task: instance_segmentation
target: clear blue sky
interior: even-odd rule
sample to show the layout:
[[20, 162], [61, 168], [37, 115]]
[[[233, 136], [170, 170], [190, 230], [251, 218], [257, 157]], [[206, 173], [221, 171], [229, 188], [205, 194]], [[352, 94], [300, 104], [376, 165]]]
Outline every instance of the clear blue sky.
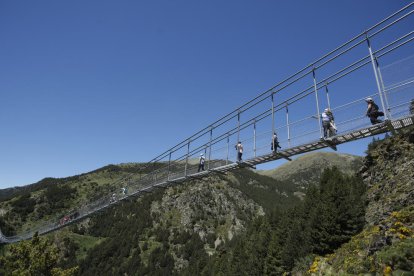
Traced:
[[[46, 177], [64, 177], [89, 171], [111, 163], [147, 161], [243, 103], [408, 3], [409, 1], [374, 0], [320, 1], [215, 1], [101, 1], [12, 1], [0, 0], [0, 188], [29, 184]], [[341, 152], [362, 154], [367, 141], [342, 146]]]

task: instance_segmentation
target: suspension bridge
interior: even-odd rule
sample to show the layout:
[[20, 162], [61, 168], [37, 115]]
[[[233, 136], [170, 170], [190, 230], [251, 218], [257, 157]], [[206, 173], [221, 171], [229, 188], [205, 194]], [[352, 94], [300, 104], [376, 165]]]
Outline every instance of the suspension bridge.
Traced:
[[[295, 73], [241, 106], [146, 163], [145, 168], [151, 171], [136, 181], [128, 178], [121, 180], [122, 186], [127, 188], [128, 192], [113, 199], [110, 194], [93, 202], [86, 202], [70, 213], [59, 214], [42, 222], [35, 227], [12, 236], [5, 236], [0, 232], [0, 243], [12, 243], [31, 238], [36, 232], [41, 235], [46, 234], [67, 226], [124, 200], [150, 192], [155, 189], [168, 187], [190, 179], [201, 178], [214, 173], [222, 173], [244, 167], [253, 167], [260, 164], [279, 159], [289, 159], [296, 155], [325, 148], [336, 150], [338, 145], [360, 139], [387, 132], [400, 132], [414, 124], [414, 32], [412, 28], [414, 21], [414, 1]], [[324, 139], [321, 114], [324, 108], [329, 108], [334, 116], [338, 132], [333, 136]], [[366, 114], [367, 104], [364, 100], [370, 96], [384, 113], [383, 122], [372, 125]], [[275, 153], [271, 148], [273, 133], [277, 133], [281, 149]], [[242, 161], [238, 161], [235, 146], [239, 140], [244, 148]], [[199, 171], [197, 161], [201, 152], [206, 157], [205, 170]]]

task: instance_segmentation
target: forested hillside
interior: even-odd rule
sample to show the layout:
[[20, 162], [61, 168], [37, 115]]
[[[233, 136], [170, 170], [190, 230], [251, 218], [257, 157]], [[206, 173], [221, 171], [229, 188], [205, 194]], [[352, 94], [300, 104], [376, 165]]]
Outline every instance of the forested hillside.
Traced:
[[362, 165], [362, 157], [353, 155], [333, 152], [324, 152], [312, 152], [298, 157], [293, 160], [282, 165], [272, 170], [262, 171], [258, 172], [262, 174], [280, 180], [294, 184], [294, 186], [299, 193], [312, 184], [318, 183], [324, 170], [331, 167], [335, 166], [342, 172], [349, 175], [353, 175]]
[[[120, 193], [122, 187], [128, 182], [136, 180], [153, 168], [145, 168], [143, 164], [129, 163], [130, 164], [109, 165], [90, 172], [74, 176], [63, 178], [46, 178], [36, 183], [22, 187], [1, 190], [0, 207], [0, 225], [3, 233], [7, 235], [12, 235], [33, 227], [45, 220], [55, 217], [60, 214], [62, 216], [74, 210], [78, 207], [114, 193]], [[161, 164], [154, 164], [155, 168]]]
[[[279, 275], [286, 273], [300, 275], [309, 274], [328, 275], [370, 273], [382, 274], [404, 272], [413, 272], [413, 255], [414, 193], [413, 189], [414, 145], [408, 141], [408, 135], [398, 135], [393, 137], [371, 143], [361, 166], [353, 173], [335, 166], [326, 168], [320, 175], [319, 170], [314, 170], [319, 180], [304, 189], [302, 199], [296, 196], [297, 183], [280, 180], [259, 174], [249, 169], [242, 169], [226, 174], [212, 175], [200, 180], [193, 180], [137, 198], [132, 198], [67, 228], [40, 238], [32, 246], [27, 242], [1, 247], [4, 257], [0, 258], [0, 274], [15, 271], [29, 271], [29, 267], [13, 265], [11, 260], [23, 252], [18, 248], [37, 248], [39, 243], [47, 244], [56, 255], [49, 269], [54, 268], [67, 275]], [[77, 200], [75, 195], [66, 199], [62, 203]], [[29, 253], [26, 257], [31, 262]]]

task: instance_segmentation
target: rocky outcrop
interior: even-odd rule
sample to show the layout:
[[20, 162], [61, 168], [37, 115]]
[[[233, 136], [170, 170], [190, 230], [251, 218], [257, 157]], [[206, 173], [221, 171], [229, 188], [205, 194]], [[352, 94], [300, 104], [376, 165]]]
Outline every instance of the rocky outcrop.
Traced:
[[414, 204], [414, 145], [408, 141], [408, 136], [404, 135], [399, 135], [377, 143], [369, 152], [364, 161], [364, 165], [360, 172], [369, 188], [367, 195], [368, 204], [366, 212], [366, 220], [369, 225], [377, 224], [381, 221], [390, 216], [392, 212], [397, 211], [403, 208]]
[[209, 233], [213, 233], [222, 240], [230, 240], [232, 236], [244, 229], [246, 220], [250, 220], [258, 216], [264, 215], [263, 209], [253, 201], [245, 196], [238, 190], [233, 188], [229, 185], [229, 181], [236, 181], [233, 177], [222, 178], [215, 176], [211, 176], [203, 181], [193, 181], [183, 185], [168, 189], [164, 195], [161, 202], [153, 202], [151, 212], [158, 219], [154, 220], [154, 228], [159, 225], [170, 226], [170, 229], [177, 228], [182, 230], [194, 232], [199, 234], [200, 238], [204, 239]]
[[360, 275], [365, 274], [374, 275], [412, 275], [414, 268], [414, 145], [410, 139], [411, 134], [401, 134], [380, 141], [376, 141], [370, 145], [363, 166], [359, 172], [368, 187], [367, 193], [366, 224], [363, 231], [357, 235], [332, 254], [322, 257], [315, 258], [307, 273], [313, 275]]
[[216, 253], [216, 249], [224, 243], [231, 240], [236, 235], [244, 231], [248, 222], [264, 214], [263, 208], [230, 184], [236, 184], [237, 180], [231, 173], [226, 176], [211, 176], [198, 181], [195, 180], [167, 189], [160, 201], [154, 201], [151, 206], [151, 215], [153, 219], [153, 224], [152, 229], [163, 229], [168, 232], [169, 247], [169, 251], [174, 258], [175, 268], [178, 272], [188, 266], [188, 260], [183, 257], [182, 251], [185, 246], [182, 242], [176, 240], [185, 233], [198, 235], [204, 245], [204, 249], [208, 255], [212, 255]]

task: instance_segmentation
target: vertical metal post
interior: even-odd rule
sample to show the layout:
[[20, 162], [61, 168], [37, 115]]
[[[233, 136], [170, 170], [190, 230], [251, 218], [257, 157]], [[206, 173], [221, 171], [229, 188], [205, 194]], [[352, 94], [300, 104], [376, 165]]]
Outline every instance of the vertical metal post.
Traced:
[[208, 166], [207, 168], [209, 171], [210, 167], [211, 156], [212, 148], [212, 139], [213, 131], [213, 127], [211, 127], [210, 132], [209, 150], [208, 162]]
[[328, 83], [325, 83], [325, 88], [327, 100], [327, 104], [329, 109], [331, 109], [330, 100], [328, 88]]
[[253, 137], [254, 135], [253, 140], [253, 145], [254, 157], [256, 157], [256, 120], [254, 120], [254, 130]]
[[321, 117], [319, 105], [318, 92], [316, 80], [315, 68], [314, 70], [314, 67], [312, 71], [313, 75], [314, 89], [315, 93], [316, 103], [317, 113], [317, 117], [319, 128], [320, 134], [320, 138], [324, 137], [323, 136], [321, 121], [320, 115]]
[[376, 68], [377, 68], [379, 79], [381, 85], [382, 91], [387, 109], [383, 111], [387, 113], [389, 119], [391, 119], [390, 107], [387, 94], [385, 88], [385, 86], [383, 80], [382, 75], [379, 64], [378, 60], [379, 59], [375, 57]]
[[385, 109], [385, 105], [382, 93], [381, 85], [379, 79], [378, 73], [376, 68], [376, 64], [374, 56], [372, 52], [370, 41], [367, 34], [366, 35], [366, 41], [367, 39], [368, 48], [374, 73], [378, 90], [383, 111], [384, 111], [385, 115], [385, 119], [389, 119], [388, 113], [386, 107]]
[[227, 137], [227, 146], [226, 161], [226, 166], [228, 164], [229, 158], [229, 134]]
[[289, 116], [288, 107], [288, 103], [286, 103], [286, 117], [287, 129], [288, 145], [290, 147], [291, 147], [290, 134], [290, 127]]
[[172, 152], [170, 151], [169, 155], [168, 168], [167, 181], [171, 180], [170, 179], [170, 174], [171, 160], [171, 156]]
[[237, 144], [240, 140], [240, 108], [238, 111], [238, 123], [237, 138]]
[[275, 145], [273, 137], [275, 130], [274, 131], [275, 125], [274, 120], [275, 122], [274, 109], [274, 94], [272, 91], [271, 98], [271, 102], [272, 106], [271, 104], [272, 120], [272, 128], [271, 137], [272, 147], [274, 151], [275, 149]]
[[187, 152], [186, 156], [185, 171], [185, 178], [187, 175], [187, 170], [188, 164], [189, 154], [190, 144], [191, 140], [188, 141]]

